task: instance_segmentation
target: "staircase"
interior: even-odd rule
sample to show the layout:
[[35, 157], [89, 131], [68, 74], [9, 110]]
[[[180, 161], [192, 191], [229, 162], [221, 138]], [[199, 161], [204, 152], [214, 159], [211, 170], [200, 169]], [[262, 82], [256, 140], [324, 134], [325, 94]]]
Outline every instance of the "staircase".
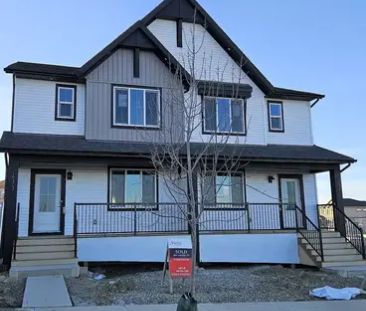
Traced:
[[300, 258], [303, 264], [311, 264], [320, 268], [335, 270], [366, 270], [366, 261], [356, 248], [336, 231], [332, 231], [322, 230], [321, 235], [323, 250], [323, 255], [324, 259], [322, 260], [319, 254], [314, 249], [312, 245], [303, 236], [299, 235]]
[[73, 237], [59, 236], [40, 236], [34, 237], [18, 238], [15, 249], [16, 254], [12, 261], [9, 275], [16, 278], [21, 277], [45, 275], [54, 275], [75, 276], [79, 276], [79, 270], [78, 261], [75, 257], [75, 243]]

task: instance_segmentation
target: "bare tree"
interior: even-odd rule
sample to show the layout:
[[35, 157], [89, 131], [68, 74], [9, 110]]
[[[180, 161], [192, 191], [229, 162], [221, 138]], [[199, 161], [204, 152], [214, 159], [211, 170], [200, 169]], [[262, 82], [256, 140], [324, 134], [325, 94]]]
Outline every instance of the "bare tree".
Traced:
[[[174, 78], [169, 81], [169, 90], [162, 100], [161, 110], [161, 130], [156, 133], [146, 136], [144, 140], [152, 141], [151, 158], [155, 170], [170, 196], [179, 209], [179, 214], [173, 216], [185, 220], [189, 227], [192, 244], [192, 259], [193, 263], [191, 285], [191, 292], [195, 295], [196, 281], [197, 242], [199, 235], [199, 227], [205, 224], [201, 217], [204, 211], [203, 205], [209, 206], [215, 203], [211, 201], [212, 194], [228, 183], [232, 183], [232, 179], [217, 185], [214, 181], [215, 176], [222, 174], [228, 176], [244, 168], [249, 163], [241, 162], [240, 152], [230, 146], [243, 142], [246, 138], [232, 135], [224, 135], [217, 130], [217, 126], [230, 134], [233, 125], [231, 121], [218, 122], [215, 112], [213, 120], [209, 120], [209, 116], [205, 115], [202, 92], [207, 101], [214, 100], [225, 89], [226, 94], [237, 106], [243, 132], [246, 126], [244, 110], [246, 103], [239, 93], [242, 76], [241, 63], [231, 67], [227, 60], [220, 64], [215, 62], [210, 52], [205, 50], [205, 45], [207, 33], [206, 28], [196, 24], [194, 16], [192, 25], [183, 33], [184, 42], [186, 47], [178, 60], [180, 64], [175, 70]], [[202, 129], [206, 126], [205, 122], [209, 122], [216, 127], [203, 136]], [[227, 83], [228, 73], [231, 77], [231, 82]]]

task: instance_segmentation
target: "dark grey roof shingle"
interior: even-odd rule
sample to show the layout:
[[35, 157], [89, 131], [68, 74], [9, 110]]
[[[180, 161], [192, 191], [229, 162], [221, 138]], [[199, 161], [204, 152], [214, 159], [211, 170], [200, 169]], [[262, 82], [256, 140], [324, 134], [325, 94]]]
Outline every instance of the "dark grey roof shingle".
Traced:
[[[97, 156], [110, 155], [150, 154], [152, 147], [160, 147], [148, 142], [144, 143], [139, 142], [113, 141], [112, 142], [87, 140], [81, 136], [52, 135], [34, 134], [22, 134], [8, 132], [4, 132], [0, 142], [0, 151], [14, 153], [24, 153], [31, 154], [33, 153], [95, 155]], [[352, 158], [314, 145], [310, 146], [278, 145], [243, 145], [233, 144], [219, 145], [211, 145], [207, 152], [212, 152], [214, 148], [223, 156], [228, 156], [232, 155], [239, 156], [245, 160], [258, 161], [297, 162], [318, 163], [346, 163], [355, 162], [356, 160]], [[201, 143], [191, 143], [192, 154], [197, 154], [205, 148], [205, 144]], [[181, 155], [185, 154], [183, 147]]]

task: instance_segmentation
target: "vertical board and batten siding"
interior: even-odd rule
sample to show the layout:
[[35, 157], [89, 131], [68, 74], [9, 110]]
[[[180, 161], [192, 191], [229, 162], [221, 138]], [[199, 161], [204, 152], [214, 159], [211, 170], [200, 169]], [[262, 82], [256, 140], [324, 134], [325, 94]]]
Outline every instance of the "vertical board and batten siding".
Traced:
[[55, 120], [55, 114], [56, 86], [57, 82], [29, 79], [16, 78], [15, 81], [13, 132], [18, 133], [52, 134], [67, 135], [84, 135], [85, 101], [85, 87], [83, 84], [61, 83], [59, 84], [73, 85], [77, 85], [76, 112], [76, 117], [75, 121], [65, 121]]
[[[268, 126], [267, 100], [265, 95], [241, 69], [238, 65], [211, 35], [205, 30], [203, 26], [197, 24], [195, 27], [195, 38], [197, 47], [203, 44], [196, 56], [195, 66], [196, 70], [196, 78], [202, 80], [208, 80], [249, 84], [253, 89], [252, 96], [247, 101], [247, 110], [246, 114], [247, 122], [247, 136], [231, 137], [224, 140], [230, 143], [251, 144], [280, 144], [303, 145], [311, 145], [313, 141], [311, 130], [310, 106], [308, 102], [302, 102], [284, 101], [285, 127], [285, 133], [269, 133]], [[187, 67], [189, 51], [188, 46], [192, 47], [192, 23], [183, 22], [183, 48], [177, 47], [176, 40], [176, 22], [168, 20], [156, 19], [147, 27], [160, 41], [177, 59], [189, 71]], [[210, 135], [203, 134], [200, 126], [196, 131], [193, 137], [194, 141], [204, 142], [210, 139]], [[202, 69], [205, 68], [204, 75]]]
[[[133, 74], [133, 50], [127, 49], [119, 49], [87, 75], [87, 93], [88, 105], [86, 113], [86, 139], [122, 141], [161, 141], [167, 139], [164, 135], [164, 129], [173, 133], [173, 137], [178, 140], [182, 133], [178, 126], [183, 123], [183, 114], [179, 113], [178, 104], [174, 104], [178, 97], [179, 88], [174, 80], [174, 76], [169, 70], [153, 52], [143, 51], [140, 52], [140, 78], [135, 78]], [[162, 107], [161, 111], [162, 119], [162, 131], [150, 129], [143, 129], [123, 127], [112, 127], [112, 84], [126, 85], [140, 87], [144, 87], [161, 88]]]

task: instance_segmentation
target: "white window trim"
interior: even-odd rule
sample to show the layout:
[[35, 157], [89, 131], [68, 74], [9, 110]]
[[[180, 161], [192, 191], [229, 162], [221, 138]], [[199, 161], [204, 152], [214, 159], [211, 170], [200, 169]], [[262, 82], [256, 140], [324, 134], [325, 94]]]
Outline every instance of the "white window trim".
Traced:
[[[204, 126], [204, 132], [206, 133], [219, 134], [236, 134], [245, 135], [246, 133], [246, 124], [245, 120], [246, 116], [245, 106], [245, 102], [243, 99], [239, 98], [220, 97], [208, 96], [204, 96], [203, 98], [203, 102], [204, 108], [203, 106]], [[243, 131], [224, 131], [218, 130], [219, 125], [218, 110], [218, 104], [217, 99], [226, 99], [230, 100], [230, 106], [229, 104], [230, 113], [229, 118], [230, 116], [230, 126], [232, 129], [232, 100], [236, 100], [241, 101], [242, 104], [241, 104], [243, 116], [243, 121], [242, 119], [243, 125]], [[214, 131], [206, 129], [206, 119], [205, 110], [206, 112], [205, 105], [206, 105], [205, 100], [207, 98], [211, 98], [215, 99], [216, 111], [216, 131]]]
[[[138, 205], [141, 204], [143, 209], [145, 205], [147, 205], [159, 203], [158, 194], [158, 177], [157, 173], [153, 170], [152, 169], [130, 168], [126, 169], [122, 168], [110, 168], [109, 181], [110, 186], [109, 189], [109, 198], [110, 204], [116, 204], [118, 208], [124, 205], [130, 206], [136, 204]], [[154, 176], [155, 180], [155, 190], [154, 194], [155, 200], [157, 202], [142, 203], [144, 202], [122, 202], [112, 203], [112, 180], [113, 172], [123, 172], [125, 177], [124, 180], [125, 184], [124, 185], [124, 197], [126, 197], [126, 177], [127, 173], [133, 171], [138, 171], [141, 178], [141, 185], [140, 190], [142, 196], [143, 188], [142, 175], [146, 172], [152, 172]]]
[[[160, 115], [160, 99], [161, 93], [159, 89], [141, 88], [130, 87], [118, 86], [114, 86], [113, 89], [113, 126], [127, 127], [136, 128], [148, 128], [159, 129], [161, 120]], [[131, 90], [136, 90], [143, 91], [143, 124], [131, 124], [131, 106], [130, 102], [131, 98]], [[128, 94], [128, 98], [127, 105], [128, 110], [127, 123], [116, 122], [116, 90], [127, 90]], [[157, 93], [157, 125], [146, 125], [146, 92], [152, 92]]]
[[[75, 88], [70, 86], [71, 87], [57, 85], [57, 119], [74, 120], [75, 118]], [[61, 101], [60, 96], [61, 92], [59, 91], [62, 89], [67, 89], [72, 91], [72, 100], [71, 102], [65, 101]], [[61, 109], [60, 108], [61, 104], [65, 105], [66, 104], [71, 106], [71, 116], [62, 116], [60, 113]]]
[[[270, 130], [276, 132], [276, 131], [280, 132], [284, 131], [284, 127], [283, 112], [283, 103], [269, 101], [268, 104], [269, 123], [269, 126]], [[274, 106], [279, 106], [280, 108], [280, 116], [273, 116], [271, 112], [271, 107]], [[274, 127], [272, 125], [272, 119], [279, 119], [280, 121], [280, 128]]]
[[[218, 203], [217, 201], [216, 182], [216, 177], [221, 174], [222, 175], [229, 176], [238, 175], [241, 177], [242, 187], [243, 202], [242, 204], [244, 207], [247, 201], [246, 194], [246, 185], [245, 172], [241, 172], [231, 173], [229, 174], [217, 172], [215, 175], [215, 189], [214, 187], [215, 195], [215, 203], [213, 203], [214, 207], [218, 204], [229, 205], [227, 206], [234, 205], [234, 206], [238, 204], [234, 203]], [[199, 194], [198, 192], [200, 203], [204, 203], [202, 201], [203, 178], [203, 174], [198, 176], [199, 188]], [[231, 199], [232, 201], [232, 187], [230, 187], [230, 191]]]

